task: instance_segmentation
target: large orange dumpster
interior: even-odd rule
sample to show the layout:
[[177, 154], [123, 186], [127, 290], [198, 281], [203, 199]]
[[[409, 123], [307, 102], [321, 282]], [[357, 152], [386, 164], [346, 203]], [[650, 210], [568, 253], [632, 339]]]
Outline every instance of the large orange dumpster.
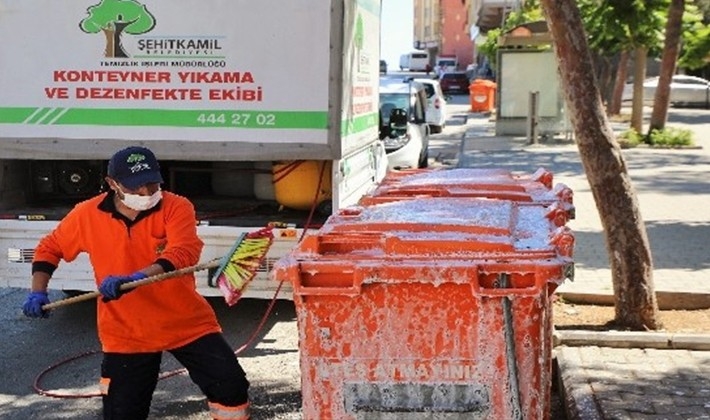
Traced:
[[548, 301], [556, 286], [570, 275], [573, 237], [567, 226], [555, 227], [545, 216], [545, 207], [502, 200], [445, 198], [420, 198], [348, 208], [329, 218], [319, 231], [306, 236], [294, 251], [275, 265], [274, 277], [292, 282], [298, 321], [304, 419], [408, 418], [493, 419], [513, 418], [542, 419], [548, 417], [551, 380], [551, 306]]
[[492, 112], [495, 108], [495, 99], [496, 83], [485, 79], [475, 79], [469, 86], [471, 112]]

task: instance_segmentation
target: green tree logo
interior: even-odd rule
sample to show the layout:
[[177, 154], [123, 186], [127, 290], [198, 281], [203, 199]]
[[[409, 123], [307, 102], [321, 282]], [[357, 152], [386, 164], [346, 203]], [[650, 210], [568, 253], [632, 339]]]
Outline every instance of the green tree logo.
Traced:
[[364, 25], [363, 20], [361, 14], [358, 14], [356, 20], [356, 26], [354, 34], [354, 42], [357, 49], [360, 50], [363, 48], [364, 40]]
[[79, 27], [83, 32], [93, 34], [103, 32], [106, 38], [105, 57], [129, 57], [121, 45], [121, 37], [123, 33], [134, 34], [141, 34], [149, 32], [155, 25], [155, 19], [144, 5], [134, 0], [101, 0], [98, 5], [90, 6], [87, 10], [88, 16], [80, 22]]
[[362, 58], [361, 54], [364, 43], [364, 25], [362, 17], [360, 13], [358, 13], [355, 24], [355, 28], [353, 36], [353, 40], [356, 51], [357, 63], [357, 67], [358, 73], [362, 71]]

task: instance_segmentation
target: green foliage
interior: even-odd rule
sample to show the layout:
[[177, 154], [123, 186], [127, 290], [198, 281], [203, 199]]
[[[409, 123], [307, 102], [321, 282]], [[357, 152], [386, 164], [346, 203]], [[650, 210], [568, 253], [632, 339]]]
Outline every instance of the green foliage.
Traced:
[[691, 130], [672, 127], [667, 127], [662, 130], [652, 130], [649, 136], [644, 136], [632, 128], [622, 132], [617, 135], [617, 140], [621, 148], [633, 148], [643, 143], [653, 146], [662, 147], [673, 147], [690, 146], [694, 145], [693, 134]]
[[[611, 57], [624, 50], [629, 51], [643, 45], [649, 50], [649, 55], [658, 57], [662, 52], [669, 0], [577, 0], [591, 50], [601, 57]], [[697, 69], [707, 65], [706, 59], [710, 53], [710, 27], [707, 23], [710, 18], [710, 0], [695, 0], [695, 2], [687, 1], [683, 19], [681, 55], [678, 62], [679, 68]], [[502, 28], [488, 31], [486, 42], [480, 46], [480, 51], [494, 67], [497, 61], [498, 39], [502, 34], [521, 24], [544, 19], [543, 11], [538, 0], [528, 0], [520, 10], [512, 12], [508, 15]]]
[[486, 42], [479, 46], [479, 52], [485, 56], [488, 60], [490, 64], [493, 68], [496, 68], [497, 64], [498, 39], [502, 32], [500, 28], [496, 28], [488, 31], [486, 35]]
[[589, 43], [595, 45], [600, 44], [606, 47], [601, 50], [614, 50], [609, 47], [609, 42], [616, 42], [621, 44], [617, 52], [623, 49], [630, 50], [640, 46], [646, 47], [650, 52], [660, 53], [663, 43], [666, 16], [669, 4], [669, 0], [602, 0], [597, 8], [589, 7], [585, 10], [592, 14], [585, 17], [585, 29], [598, 41]]
[[134, 0], [127, 0], [123, 1], [113, 0], [102, 0], [98, 5], [90, 6], [87, 10], [88, 16], [83, 19], [79, 25], [81, 30], [87, 33], [97, 33], [103, 30], [114, 30], [117, 22], [127, 22], [127, 26], [123, 29], [125, 33], [134, 34], [142, 34], [150, 31], [155, 25], [155, 19], [145, 6]]
[[[602, 56], [611, 56], [623, 50], [632, 50], [639, 46], [645, 46], [651, 56], [660, 56], [662, 52], [665, 28], [669, 4], [669, 0], [579, 0], [578, 3], [586, 31], [589, 35], [590, 48], [596, 53]], [[707, 64], [704, 60], [710, 53], [710, 28], [707, 23], [710, 16], [710, 0], [698, 0], [694, 2], [686, 1], [683, 17], [681, 55], [678, 62], [680, 68], [697, 69]]]
[[580, 12], [588, 38], [590, 49], [599, 55], [606, 56], [612, 56], [621, 51], [630, 49], [630, 35], [628, 26], [619, 20], [619, 16], [615, 15], [613, 9], [600, 0], [579, 0], [578, 5]]
[[539, 0], [527, 0], [521, 9], [511, 12], [508, 16], [503, 27], [506, 31], [525, 23], [543, 20], [545, 19]]
[[631, 128], [621, 133], [617, 136], [617, 140], [621, 148], [632, 148], [637, 146], [643, 142], [643, 136], [634, 129]]
[[703, 23], [708, 24], [710, 24], [710, 0], [695, 0], [694, 2], [703, 16]]
[[648, 144], [655, 146], [667, 146], [671, 147], [686, 146], [690, 146], [694, 144], [692, 131], [687, 129], [682, 129], [671, 127], [667, 127], [662, 130], [652, 130], [647, 139]]
[[684, 33], [685, 47], [681, 56], [678, 62], [679, 67], [690, 69], [692, 70], [701, 68], [707, 65], [706, 59], [710, 53], [710, 27], [706, 26], [698, 29], [694, 32]]
[[710, 27], [704, 22], [705, 18], [702, 11], [694, 5], [686, 3], [683, 19], [682, 41], [683, 47], [678, 62], [679, 67], [690, 69], [697, 69], [707, 65], [706, 58], [710, 53]]
[[489, 30], [486, 34], [486, 40], [484, 44], [479, 46], [479, 52], [485, 56], [493, 68], [497, 67], [498, 40], [503, 33], [507, 32], [516, 27], [523, 24], [536, 21], [545, 20], [543, 12], [539, 0], [527, 0], [520, 10], [512, 11], [506, 18], [502, 27]]

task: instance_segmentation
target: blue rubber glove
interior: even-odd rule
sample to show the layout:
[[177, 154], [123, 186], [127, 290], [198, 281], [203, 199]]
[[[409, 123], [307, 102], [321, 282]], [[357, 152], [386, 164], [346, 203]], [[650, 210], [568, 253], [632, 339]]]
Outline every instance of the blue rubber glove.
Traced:
[[121, 285], [142, 279], [147, 277], [143, 272], [137, 272], [127, 276], [108, 276], [100, 283], [98, 290], [103, 297], [103, 301], [106, 302], [120, 298], [124, 294], [134, 289], [123, 290], [119, 289]]
[[49, 317], [49, 311], [42, 309], [42, 306], [50, 303], [47, 292], [30, 292], [27, 297], [22, 307], [24, 315], [28, 317], [37, 318], [45, 318]]

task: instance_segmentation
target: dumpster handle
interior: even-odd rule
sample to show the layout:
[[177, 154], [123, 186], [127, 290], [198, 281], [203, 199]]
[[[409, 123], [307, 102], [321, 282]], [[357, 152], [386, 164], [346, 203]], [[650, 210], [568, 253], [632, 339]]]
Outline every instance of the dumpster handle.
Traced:
[[293, 283], [294, 294], [299, 295], [317, 295], [321, 296], [326, 295], [357, 296], [361, 294], [361, 290], [364, 277], [362, 270], [352, 268], [352, 270], [343, 270], [341, 278], [334, 282], [331, 277], [325, 276], [319, 281], [315, 276], [309, 281], [305, 281], [301, 275], [299, 281]]
[[[510, 385], [511, 396], [511, 400], [513, 411], [510, 418], [516, 420], [522, 420], [522, 412], [520, 400], [520, 393], [518, 379], [518, 372], [516, 360], [514, 335], [513, 318], [511, 306], [511, 301], [508, 296], [504, 296], [502, 300], [504, 323], [504, 330], [506, 346], [506, 363], [508, 370], [508, 381]], [[498, 286], [501, 288], [509, 288], [510, 284], [509, 273], [500, 273], [498, 277]]]

